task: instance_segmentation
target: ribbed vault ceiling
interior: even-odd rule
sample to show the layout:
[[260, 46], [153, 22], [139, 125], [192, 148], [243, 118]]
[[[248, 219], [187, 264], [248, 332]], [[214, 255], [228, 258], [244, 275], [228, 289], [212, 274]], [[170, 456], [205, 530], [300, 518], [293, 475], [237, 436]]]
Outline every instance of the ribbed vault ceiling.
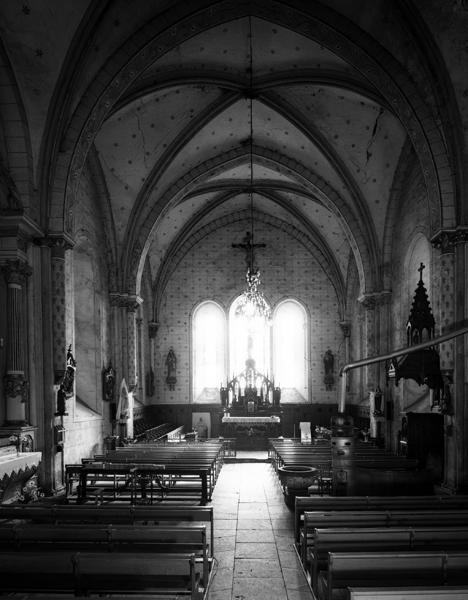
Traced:
[[[253, 107], [253, 153], [254, 205], [257, 213], [274, 218], [275, 226], [289, 226], [315, 240], [345, 283], [351, 256], [358, 266], [363, 254], [378, 258], [382, 254], [385, 223], [392, 184], [407, 134], [375, 87], [347, 62], [313, 40], [264, 19], [242, 17], [193, 35], [149, 65], [122, 95], [94, 139], [95, 155], [100, 163], [113, 219], [116, 256], [125, 257], [126, 247], [142, 231], [150, 232], [138, 245], [147, 252], [153, 282], [165, 261], [200, 229], [249, 209], [248, 185], [250, 177], [249, 66], [252, 61]], [[20, 33], [25, 16], [19, 10], [5, 9], [4, 37], [14, 39], [22, 51], [16, 53], [13, 42], [9, 53], [19, 72], [30, 72], [30, 81], [20, 80], [33, 131], [49, 99], [47, 88], [59, 71], [57, 52], [64, 52], [88, 3], [83, 0], [74, 4], [69, 21], [57, 2], [42, 2], [43, 21], [63, 20], [64, 28], [56, 38], [48, 37], [42, 74], [24, 66], [24, 45], [37, 46], [38, 28], [48, 26], [28, 20], [30, 29]], [[131, 38], [133, 17], [123, 20], [122, 5], [116, 1], [113, 28], [108, 43], [102, 36], [95, 44], [96, 58], [119, 51], [114, 30], [122, 30], [123, 40]], [[84, 94], [88, 74], [82, 72], [81, 86]]]

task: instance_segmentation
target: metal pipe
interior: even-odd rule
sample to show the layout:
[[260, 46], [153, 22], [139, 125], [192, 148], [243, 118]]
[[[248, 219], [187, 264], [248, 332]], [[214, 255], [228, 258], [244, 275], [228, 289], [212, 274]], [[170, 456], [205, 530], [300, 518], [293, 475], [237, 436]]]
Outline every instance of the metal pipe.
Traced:
[[468, 333], [468, 326], [463, 326], [453, 331], [413, 346], [407, 347], [388, 353], [372, 357], [365, 358], [355, 362], [346, 364], [340, 371], [341, 381], [341, 389], [339, 407], [339, 412], [344, 412], [346, 395], [347, 379], [347, 372], [352, 369], [397, 357], [406, 354], [410, 354], [422, 349], [439, 344], [458, 336]]

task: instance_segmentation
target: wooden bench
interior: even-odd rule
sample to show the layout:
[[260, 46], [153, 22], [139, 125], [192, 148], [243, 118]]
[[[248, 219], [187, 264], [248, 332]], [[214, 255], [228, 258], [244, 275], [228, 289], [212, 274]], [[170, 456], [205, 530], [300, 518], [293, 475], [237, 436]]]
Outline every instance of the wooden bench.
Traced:
[[339, 553], [331, 552], [328, 556], [328, 568], [326, 573], [320, 573], [318, 580], [318, 594], [319, 600], [334, 600], [338, 598], [349, 598], [348, 587], [392, 587], [392, 585], [410, 587], [419, 586], [468, 585], [468, 552], [379, 552]]
[[195, 555], [191, 553], [169, 555], [97, 552], [52, 552], [39, 551], [37, 552], [0, 552], [0, 582], [2, 592], [27, 593], [72, 593], [78, 596], [93, 594], [135, 593], [146, 594], [185, 595], [193, 600], [202, 600], [205, 591], [199, 584], [199, 575], [196, 568]]
[[438, 550], [451, 551], [455, 550], [468, 551], [468, 527], [419, 527], [391, 528], [316, 528], [312, 534], [304, 566], [306, 571], [310, 571], [311, 582], [313, 590], [317, 591], [318, 572], [326, 570], [329, 552], [364, 552], [383, 551]]
[[432, 587], [425, 586], [414, 588], [409, 587], [403, 588], [361, 588], [349, 587], [349, 596], [350, 600], [468, 600], [468, 587], [460, 586], [436, 586]]
[[176, 527], [113, 525], [85, 524], [22, 524], [0, 524], [0, 551], [34, 552], [38, 551], [111, 552], [175, 554], [193, 553], [202, 566], [203, 577], [200, 582], [205, 588], [208, 583], [210, 568], [209, 550], [206, 535], [206, 526]]
[[405, 509], [429, 509], [433, 508], [439, 510], [452, 509], [468, 509], [468, 496], [430, 495], [426, 496], [340, 496], [323, 498], [314, 496], [296, 496], [295, 501], [295, 542], [299, 544], [300, 532], [303, 521], [304, 511], [325, 510], [351, 510], [356, 511], [360, 510]]
[[[118, 499], [133, 502], [137, 502], [137, 494], [141, 492], [141, 502], [148, 502], [168, 500], [181, 502], [198, 500], [204, 506], [211, 498], [213, 487], [212, 468], [194, 465], [185, 465], [175, 466], [153, 463], [149, 460], [133, 460], [126, 462], [115, 462], [111, 460], [103, 462], [85, 462], [79, 471], [79, 481], [78, 494], [76, 499], [77, 503], [86, 503], [91, 497], [95, 498], [96, 488], [105, 490], [107, 499], [114, 500]], [[177, 480], [181, 484], [176, 486]]]
[[103, 505], [99, 506], [85, 505], [70, 505], [33, 503], [28, 505], [18, 504], [0, 505], [0, 519], [28, 521], [39, 523], [77, 523], [84, 524], [88, 523], [105, 524], [143, 524], [168, 526], [168, 524], [181, 526], [204, 523], [208, 526], [210, 533], [209, 548], [210, 556], [213, 557], [214, 547], [214, 530], [213, 507], [197, 506], [161, 506]]
[[[134, 502], [136, 489], [143, 492], [142, 500], [153, 501], [153, 493], [159, 492], [157, 500], [167, 499], [179, 501], [186, 500], [192, 501], [194, 497], [201, 496], [200, 504], [204, 505], [209, 501], [223, 462], [224, 446], [222, 440], [201, 442], [166, 444], [136, 444], [110, 451], [103, 455], [97, 455], [93, 458], [83, 459], [81, 468], [76, 465], [66, 465], [66, 488], [69, 498], [75, 480], [79, 480], [77, 502], [84, 502], [88, 501], [88, 492], [95, 493], [94, 487], [108, 487], [111, 498], [127, 499]], [[122, 493], [130, 486], [132, 491], [124, 497]], [[147, 489], [151, 491], [149, 498], [146, 494]]]
[[411, 511], [398, 510], [376, 511], [304, 511], [304, 526], [300, 541], [300, 555], [304, 564], [307, 559], [308, 546], [313, 543], [313, 531], [317, 528], [366, 528], [375, 527], [379, 528], [400, 527], [432, 527], [436, 522], [438, 527], [468, 527], [468, 510], [447, 510], [443, 511], [431, 510]]

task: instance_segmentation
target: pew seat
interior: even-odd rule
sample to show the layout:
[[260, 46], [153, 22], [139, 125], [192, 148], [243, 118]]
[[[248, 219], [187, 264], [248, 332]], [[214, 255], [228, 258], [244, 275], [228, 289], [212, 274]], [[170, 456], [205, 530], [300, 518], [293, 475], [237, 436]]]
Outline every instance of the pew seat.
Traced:
[[72, 593], [79, 597], [94, 594], [135, 593], [152, 595], [171, 594], [188, 597], [192, 600], [202, 600], [205, 591], [199, 586], [200, 576], [197, 570], [194, 554], [190, 553], [166, 555], [156, 554], [111, 553], [107, 552], [38, 552], [0, 552], [0, 588], [2, 592], [13, 593]]
[[415, 588], [408, 587], [402, 588], [361, 588], [349, 587], [349, 593], [350, 600], [468, 600], [468, 586], [437, 586], [431, 587], [423, 586]]
[[206, 523], [209, 530], [209, 542], [210, 556], [213, 556], [214, 548], [214, 530], [213, 507], [203, 506], [164, 506], [152, 505], [148, 506], [114, 505], [76, 505], [37, 503], [31, 504], [16, 504], [0, 505], [0, 520], [9, 521], [16, 520], [38, 523], [45, 523], [68, 524], [72, 523], [83, 524], [89, 523], [100, 524], [143, 524], [167, 526], [180, 526]]
[[415, 510], [347, 511], [304, 511], [304, 526], [300, 536], [300, 555], [303, 562], [307, 561], [307, 550], [313, 542], [313, 531], [317, 528], [341, 528], [346, 527], [359, 529], [372, 527], [383, 528], [408, 527], [432, 527], [436, 522], [438, 527], [468, 527], [468, 510], [446, 510], [442, 511], [432, 510]]
[[436, 510], [455, 509], [468, 509], [468, 495], [428, 495], [424, 496], [339, 496], [323, 498], [315, 496], [296, 496], [295, 501], [295, 542], [299, 543], [300, 532], [303, 522], [304, 511], [325, 510], [329, 511], [348, 510], [383, 510], [387, 509], [396, 510], [404, 509], [425, 510], [432, 508]]
[[317, 528], [313, 531], [304, 566], [306, 571], [310, 571], [312, 589], [317, 590], [318, 573], [326, 570], [329, 552], [361, 552], [396, 551], [400, 552], [429, 550], [446, 551], [468, 551], [468, 527], [439, 527], [376, 528]]
[[0, 551], [22, 552], [53, 551], [97, 552], [128, 553], [150, 553], [159, 555], [193, 553], [202, 567], [203, 578], [202, 582], [205, 587], [208, 583], [211, 563], [206, 533], [206, 526], [176, 527], [112, 525], [72, 524], [24, 524], [14, 523], [0, 525]]
[[319, 574], [317, 589], [319, 600], [327, 600], [350, 599], [348, 587], [389, 587], [396, 586], [401, 587], [459, 585], [468, 585], [468, 552], [370, 552], [346, 553], [330, 552], [328, 556], [328, 564], [327, 571]]

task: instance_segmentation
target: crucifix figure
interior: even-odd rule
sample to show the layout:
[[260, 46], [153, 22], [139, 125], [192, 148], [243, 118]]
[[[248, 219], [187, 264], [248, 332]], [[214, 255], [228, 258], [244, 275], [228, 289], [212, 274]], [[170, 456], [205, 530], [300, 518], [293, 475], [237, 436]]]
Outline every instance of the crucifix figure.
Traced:
[[255, 271], [256, 269], [254, 265], [254, 248], [266, 247], [266, 243], [252, 243], [252, 236], [251, 232], [247, 231], [243, 239], [242, 243], [232, 243], [232, 248], [240, 248], [246, 252], [246, 264], [247, 268], [251, 271]]

